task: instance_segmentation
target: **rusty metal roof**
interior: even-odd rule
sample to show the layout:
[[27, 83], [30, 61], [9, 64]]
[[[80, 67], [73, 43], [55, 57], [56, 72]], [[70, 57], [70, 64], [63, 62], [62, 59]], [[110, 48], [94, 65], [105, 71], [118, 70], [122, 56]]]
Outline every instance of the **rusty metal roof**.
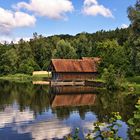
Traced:
[[84, 58], [82, 59], [52, 59], [52, 64], [56, 72], [97, 72], [97, 68], [98, 62], [101, 60], [98, 58], [91, 58], [93, 59], [89, 58], [90, 59], [86, 58], [86, 59]]

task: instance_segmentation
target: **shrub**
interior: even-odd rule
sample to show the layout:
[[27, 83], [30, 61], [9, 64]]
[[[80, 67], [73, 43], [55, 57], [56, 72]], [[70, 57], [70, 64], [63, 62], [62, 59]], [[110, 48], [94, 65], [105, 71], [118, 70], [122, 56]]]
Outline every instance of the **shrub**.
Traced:
[[110, 67], [104, 69], [104, 71], [102, 75], [103, 80], [104, 78], [105, 84], [107, 89], [112, 91], [117, 90], [121, 90], [126, 88], [127, 84], [126, 80], [125, 82], [124, 74], [119, 71], [115, 70], [113, 65], [108, 66]]

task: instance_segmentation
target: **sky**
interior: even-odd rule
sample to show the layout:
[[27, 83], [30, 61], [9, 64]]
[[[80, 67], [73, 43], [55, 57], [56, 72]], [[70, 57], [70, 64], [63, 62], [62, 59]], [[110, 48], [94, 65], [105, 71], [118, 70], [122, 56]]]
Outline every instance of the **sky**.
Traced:
[[135, 4], [136, 0], [0, 0], [0, 41], [12, 41], [10, 40], [16, 41], [23, 37], [26, 41], [27, 40], [32, 37], [33, 33], [37, 32], [38, 34], [42, 34], [43, 36], [47, 36], [61, 34], [69, 34], [74, 35], [78, 33], [83, 32], [93, 33], [100, 30], [112, 30], [117, 28], [126, 28], [129, 26], [130, 22], [127, 16], [127, 8]]

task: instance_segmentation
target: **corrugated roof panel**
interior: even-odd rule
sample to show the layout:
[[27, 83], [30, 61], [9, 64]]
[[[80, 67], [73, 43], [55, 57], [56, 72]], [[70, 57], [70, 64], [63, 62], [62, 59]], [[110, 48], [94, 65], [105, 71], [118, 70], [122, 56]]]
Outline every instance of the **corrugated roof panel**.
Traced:
[[56, 72], [97, 72], [97, 66], [99, 61], [100, 63], [100, 58], [91, 58], [93, 59], [89, 58], [90, 59], [85, 58], [87, 59], [76, 59], [78, 60], [74, 59], [52, 59], [52, 63], [54, 67]]

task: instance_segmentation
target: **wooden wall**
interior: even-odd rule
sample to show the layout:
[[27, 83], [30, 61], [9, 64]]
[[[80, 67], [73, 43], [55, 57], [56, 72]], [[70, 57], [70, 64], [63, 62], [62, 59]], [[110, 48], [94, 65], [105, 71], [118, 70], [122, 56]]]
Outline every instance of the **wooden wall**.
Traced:
[[95, 79], [97, 75], [97, 73], [73, 73], [75, 72], [71, 73], [70, 72], [68, 73], [57, 73], [53, 72], [52, 75], [52, 79], [55, 80], [86, 80]]

